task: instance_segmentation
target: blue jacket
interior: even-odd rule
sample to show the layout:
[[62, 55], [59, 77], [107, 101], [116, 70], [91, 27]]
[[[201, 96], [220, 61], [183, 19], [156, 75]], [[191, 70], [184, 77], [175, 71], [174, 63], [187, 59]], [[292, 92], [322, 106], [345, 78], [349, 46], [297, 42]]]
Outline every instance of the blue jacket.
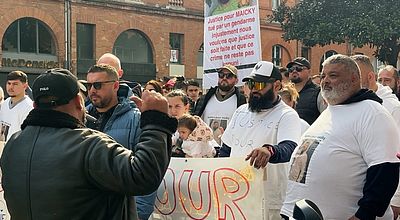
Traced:
[[[135, 103], [127, 99], [123, 98], [119, 98], [119, 102], [115, 108], [115, 109], [105, 126], [103, 132], [109, 135], [119, 143], [125, 147], [129, 149], [135, 151], [134, 147], [138, 141], [141, 132], [140, 127], [140, 116], [141, 114]], [[89, 112], [94, 107], [91, 103], [87, 108]]]
[[[131, 150], [135, 151], [134, 147], [137, 143], [141, 132], [140, 125], [140, 116], [141, 114], [135, 103], [126, 98], [119, 97], [119, 102], [111, 116], [105, 126], [103, 132], [107, 134], [113, 138], [119, 143], [125, 147]], [[148, 195], [135, 197], [136, 201], [137, 210], [139, 218], [143, 220], [148, 219], [154, 210], [154, 205], [156, 197], [156, 191]], [[89, 112], [94, 106], [91, 103], [87, 108]]]

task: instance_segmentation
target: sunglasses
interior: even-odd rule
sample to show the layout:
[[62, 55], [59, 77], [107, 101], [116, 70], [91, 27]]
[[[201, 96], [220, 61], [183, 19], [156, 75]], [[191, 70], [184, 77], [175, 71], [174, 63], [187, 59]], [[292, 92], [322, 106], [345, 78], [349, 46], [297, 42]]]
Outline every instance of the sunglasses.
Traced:
[[300, 72], [306, 68], [307, 67], [294, 66], [288, 69], [289, 74], [290, 73], [296, 71], [296, 72]]
[[272, 83], [275, 81], [270, 80], [272, 81], [264, 82], [255, 82], [254, 80], [250, 80], [245, 83], [248, 85], [248, 86], [250, 90], [255, 89], [259, 91], [264, 89], [267, 85], [268, 83]]
[[109, 83], [113, 83], [116, 81], [114, 80], [111, 80], [107, 81], [99, 82], [89, 83], [85, 83], [85, 85], [88, 91], [89, 90], [90, 90], [93, 85], [93, 87], [94, 89], [99, 90], [101, 89], [103, 84]]
[[235, 77], [235, 75], [231, 73], [226, 74], [221, 72], [219, 72], [218, 75], [219, 78], [221, 79], [225, 78], [224, 77], [228, 79], [233, 79], [231, 78]]

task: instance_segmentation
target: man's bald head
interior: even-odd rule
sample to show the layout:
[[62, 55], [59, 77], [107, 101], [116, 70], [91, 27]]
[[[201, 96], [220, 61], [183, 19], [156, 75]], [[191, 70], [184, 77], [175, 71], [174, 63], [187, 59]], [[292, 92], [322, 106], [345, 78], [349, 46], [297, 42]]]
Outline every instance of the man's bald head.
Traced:
[[97, 64], [107, 64], [113, 67], [117, 70], [119, 78], [121, 78], [123, 74], [123, 71], [121, 67], [121, 63], [119, 58], [113, 54], [109, 53], [105, 53], [98, 59]]

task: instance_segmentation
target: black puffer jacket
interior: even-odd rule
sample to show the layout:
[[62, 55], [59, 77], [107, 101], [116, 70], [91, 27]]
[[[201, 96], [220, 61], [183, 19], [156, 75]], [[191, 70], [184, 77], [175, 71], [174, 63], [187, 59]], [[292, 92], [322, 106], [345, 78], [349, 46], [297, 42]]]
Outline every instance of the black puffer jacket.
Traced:
[[66, 114], [50, 110], [33, 110], [24, 122], [22, 131], [14, 135], [5, 146], [1, 160], [3, 175], [2, 181], [8, 208], [13, 220], [23, 220], [36, 219], [40, 220], [55, 219], [59, 220], [82, 219], [110, 220], [137, 219], [136, 212], [133, 217], [128, 211], [130, 201], [128, 195], [143, 195], [148, 194], [156, 190], [162, 180], [170, 161], [171, 145], [171, 135], [176, 129], [177, 121], [160, 112], [153, 111], [143, 112], [141, 122], [142, 133], [135, 153], [123, 147], [103, 133], [82, 127], [76, 119]]
[[318, 108], [318, 101], [317, 103], [319, 92], [320, 94], [320, 87], [312, 82], [310, 78], [303, 88], [299, 93], [299, 97], [298, 101], [296, 105], [296, 110], [300, 117], [301, 118], [311, 125], [319, 116], [320, 112]]

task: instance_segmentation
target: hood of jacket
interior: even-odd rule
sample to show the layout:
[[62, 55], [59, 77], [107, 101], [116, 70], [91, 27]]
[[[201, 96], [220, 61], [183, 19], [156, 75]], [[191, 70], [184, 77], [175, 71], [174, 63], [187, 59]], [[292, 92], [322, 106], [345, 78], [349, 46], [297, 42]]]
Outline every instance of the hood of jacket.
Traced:
[[213, 140], [213, 133], [211, 128], [198, 116], [194, 116], [196, 120], [197, 125], [196, 127], [188, 137], [188, 139], [186, 140], [193, 141], [204, 141], [204, 142]]
[[349, 104], [366, 100], [372, 100], [380, 103], [381, 104], [383, 103], [382, 99], [377, 96], [372, 90], [364, 89], [359, 90], [359, 91], [349, 98], [342, 103], [339, 104], [342, 104], [340, 105]]

